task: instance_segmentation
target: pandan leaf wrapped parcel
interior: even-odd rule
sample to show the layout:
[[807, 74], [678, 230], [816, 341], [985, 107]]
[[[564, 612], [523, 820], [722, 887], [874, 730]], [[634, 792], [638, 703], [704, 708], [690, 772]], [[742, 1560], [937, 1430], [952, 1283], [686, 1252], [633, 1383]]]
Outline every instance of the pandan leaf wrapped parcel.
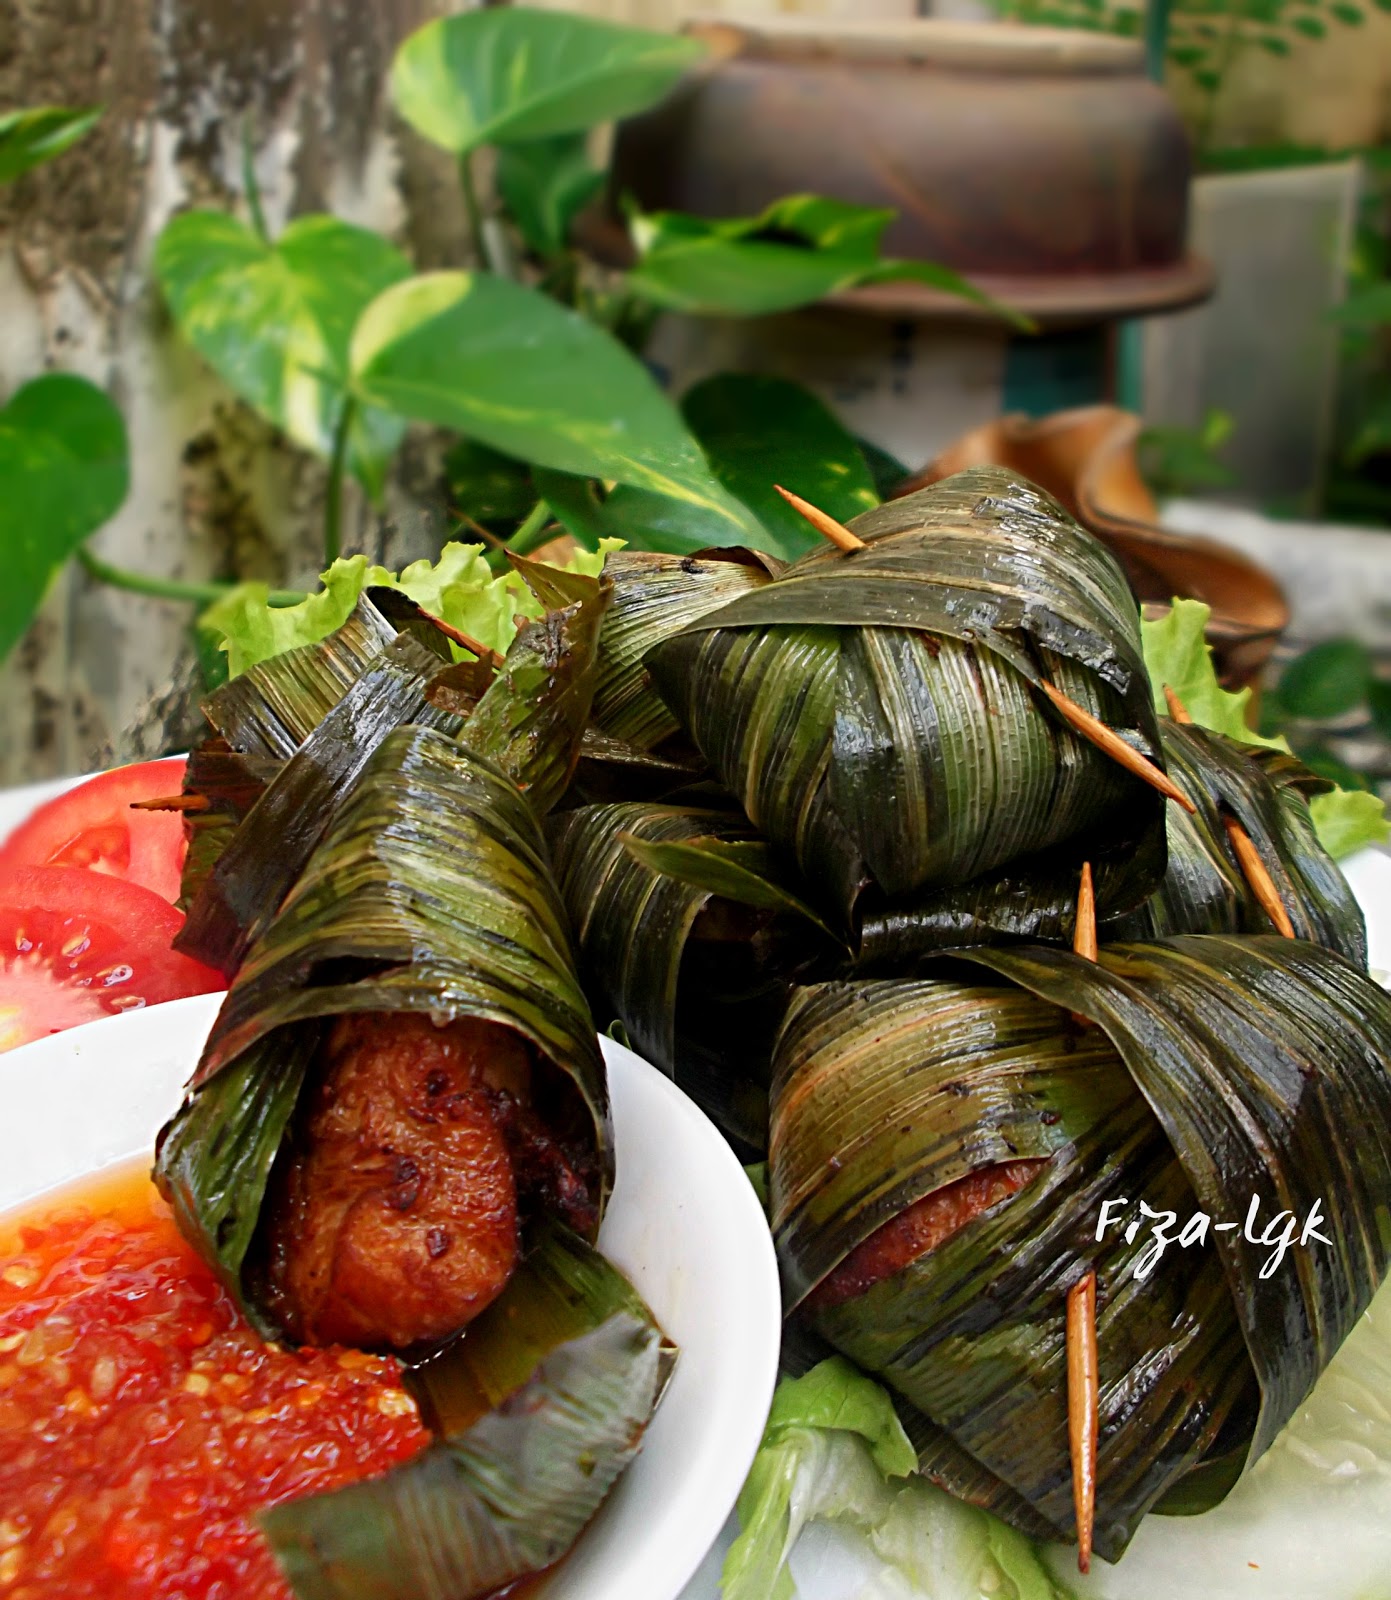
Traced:
[[[241, 965], [211, 1034], [183, 1107], [160, 1139], [157, 1174], [184, 1231], [217, 1268], [255, 1325], [270, 1333], [284, 1332], [286, 1287], [275, 1278], [275, 1245], [261, 1225], [277, 1157], [303, 1135], [306, 1118], [333, 1121], [318, 1087], [348, 1047], [335, 1042], [345, 1023], [357, 1019], [358, 1034], [388, 1018], [416, 1018], [428, 1025], [470, 1023], [483, 1030], [477, 1045], [505, 1068], [507, 1082], [493, 1091], [523, 1136], [535, 1117], [569, 1154], [556, 1171], [533, 1173], [540, 1199], [556, 1202], [581, 1232], [593, 1237], [611, 1184], [612, 1154], [604, 1073], [590, 1015], [576, 978], [569, 932], [536, 820], [514, 782], [437, 729], [397, 729], [378, 747], [288, 897]], [[430, 1217], [421, 1215], [422, 1238], [410, 1240], [424, 1295], [430, 1276]], [[401, 1212], [408, 1217], [413, 1186], [429, 1177], [407, 1168], [401, 1174]], [[508, 1183], [490, 1146], [493, 1198], [504, 1205]], [[438, 1061], [444, 1099], [466, 1092], [452, 1077], [453, 1062]], [[322, 1318], [300, 1315], [294, 1331], [323, 1333]], [[332, 1311], [331, 1332], [342, 1338], [348, 1309]], [[412, 1116], [430, 1116], [429, 1104], [407, 1108]]]
[[360, 597], [348, 621], [326, 639], [259, 664], [210, 697], [203, 707], [218, 736], [238, 755], [286, 759], [285, 781], [272, 784], [241, 815], [213, 812], [220, 824], [201, 844], [183, 884], [189, 912], [178, 946], [230, 975], [304, 866], [344, 788], [349, 788], [382, 737], [405, 724], [434, 726], [461, 734], [472, 749], [492, 759], [523, 788], [539, 816], [551, 807], [573, 775], [592, 702], [599, 631], [611, 592], [609, 583], [518, 559], [515, 564], [547, 610], [521, 626], [501, 663], [466, 660], [454, 667], [446, 633], [399, 592], [377, 588]]
[[634, 1048], [676, 1080], [745, 1154], [761, 1153], [767, 1141], [767, 1062], [793, 981], [834, 957], [837, 942], [813, 911], [778, 882], [768, 860], [768, 849], [736, 811], [704, 806], [627, 802], [581, 807], [554, 815], [546, 827], [556, 873], [581, 954], [581, 972], [598, 1015], [619, 1020]]
[[968, 882], [1009, 863], [1084, 837], [1094, 851], [1140, 852], [1147, 839], [1162, 872], [1162, 801], [1114, 760], [1078, 735], [1055, 709], [1050, 689], [1158, 766], [1163, 758], [1140, 650], [1138, 609], [1113, 558], [1047, 497], [996, 469], [977, 469], [861, 515], [852, 526], [865, 548], [815, 552], [649, 649], [643, 661], [676, 717], [760, 833], [801, 871], [819, 906], [850, 925], [862, 899], [870, 906]]
[[[818, 985], [796, 994], [776, 1048], [771, 1096], [770, 1205], [788, 1306], [828, 1343], [889, 1384], [922, 1417], [922, 1464], [945, 1485], [1034, 1533], [1073, 1536], [1064, 1328], [1066, 1294], [1087, 1272], [1097, 1273], [1100, 1426], [1095, 1547], [1115, 1560], [1148, 1509], [1213, 1505], [1292, 1413], [1365, 1307], [1391, 1258], [1391, 1151], [1362, 1133], [1391, 1119], [1391, 998], [1336, 954], [1299, 940], [1187, 936], [1101, 948], [1097, 964], [1044, 945], [970, 950], [926, 978]], [[1125, 1238], [1140, 1201], [1183, 1224], [1199, 1213], [1238, 1225], [1187, 1249], [1172, 1245], [1143, 1277], [1135, 1271], [1155, 1245], [1148, 1225]], [[1253, 1207], [1260, 1231], [1314, 1215], [1329, 1243], [1294, 1249], [1264, 1277], [1274, 1244], [1251, 1244], [1240, 1233]]]
[[[675, 1355], [629, 1285], [590, 1248], [611, 1185], [613, 1163], [602, 1062], [539, 829], [539, 817], [570, 779], [589, 712], [594, 652], [607, 586], [563, 576], [541, 584], [548, 614], [520, 631], [503, 663], [438, 669], [419, 659], [411, 707], [380, 706], [362, 751], [346, 759], [288, 895], [257, 925], [182, 1109], [160, 1138], [157, 1175], [184, 1230], [218, 1269], [253, 1322], [270, 1334], [436, 1353], [414, 1380], [437, 1442], [383, 1478], [267, 1513], [266, 1534], [297, 1594], [316, 1597], [446, 1592], [470, 1600], [561, 1558], [638, 1449]], [[383, 665], [419, 644], [400, 636], [373, 657], [265, 788], [287, 814], [325, 784], [314, 746]]]
[[640, 551], [610, 551], [603, 572], [613, 584], [613, 604], [601, 631], [593, 719], [603, 732], [643, 750], [652, 750], [678, 732], [678, 722], [654, 687], [643, 659], [657, 644], [679, 632], [685, 625], [766, 584], [782, 564], [773, 558], [736, 549], [723, 549], [694, 556], [679, 556]]
[[1336, 950], [1365, 971], [1367, 956], [1364, 916], [1344, 877], [1316, 836], [1308, 799], [1334, 787], [1283, 750], [1245, 745], [1196, 725], [1161, 718], [1161, 734], [1168, 772], [1196, 804], [1192, 813], [1170, 805], [1167, 816], [1168, 866], [1161, 888], [1138, 912], [1112, 922], [1107, 933], [1111, 939], [1135, 939], [1175, 933], [1265, 933], [1273, 927], [1235, 856], [1230, 826], [1237, 823], [1252, 843], [1296, 935]]

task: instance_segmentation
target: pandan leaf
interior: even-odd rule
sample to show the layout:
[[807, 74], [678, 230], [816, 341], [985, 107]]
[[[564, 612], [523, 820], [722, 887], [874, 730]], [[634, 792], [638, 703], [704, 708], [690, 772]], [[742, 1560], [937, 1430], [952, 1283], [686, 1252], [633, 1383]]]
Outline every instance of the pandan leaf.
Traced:
[[867, 545], [848, 554], [827, 546], [650, 649], [644, 659], [662, 694], [721, 782], [778, 852], [795, 861], [816, 902], [850, 923], [861, 895], [872, 890], [892, 899], [962, 883], [1073, 839], [1133, 850], [1163, 823], [1159, 799], [1044, 709], [1034, 687], [1045, 679], [1162, 762], [1140, 653], [1136, 605], [1112, 556], [1045, 496], [994, 468], [967, 472], [856, 518], [852, 529]]
[[[226, 1133], [233, 1115], [254, 1118], [320, 1020], [352, 1012], [424, 1012], [440, 1020], [471, 1016], [518, 1032], [575, 1085], [593, 1123], [601, 1210], [613, 1177], [605, 1075], [588, 1008], [575, 976], [571, 938], [535, 818], [512, 780], [435, 728], [411, 726], [393, 730], [377, 744], [354, 782], [327, 796], [328, 825], [238, 969], [180, 1111], [161, 1140], [155, 1175], [176, 1205], [182, 1230], [220, 1271], [256, 1327], [272, 1326], [243, 1257], [265, 1198], [268, 1141]], [[260, 851], [273, 857], [284, 848], [276, 834], [261, 833]]]
[[459, 732], [464, 743], [512, 777], [538, 815], [544, 815], [565, 790], [574, 772], [593, 700], [599, 633], [612, 591], [611, 582], [518, 560], [515, 565], [546, 610], [541, 619], [527, 622], [516, 635], [500, 669]]
[[[770, 883], [763, 898], [779, 900], [777, 907], [739, 905], [706, 884], [667, 875], [650, 864], [646, 853], [714, 840], [731, 849], [763, 848], [742, 818], [728, 811], [645, 802], [584, 806], [552, 817], [547, 833], [558, 878], [580, 949], [583, 972], [597, 1013], [618, 1017], [635, 1049], [670, 1074], [740, 1146], [757, 1152], [766, 1140], [766, 1073], [770, 1047], [793, 975], [826, 954], [826, 943], [800, 903]], [[746, 866], [733, 873], [742, 888], [752, 875]], [[714, 869], [728, 875], [728, 858]]]
[[[913, 1434], [924, 1466], [940, 1481], [1036, 1536], [1040, 1518], [1064, 1539], [1073, 1533], [1063, 1331], [1065, 1291], [1087, 1270], [1098, 1273], [1101, 1421], [1096, 1548], [1116, 1560], [1140, 1517], [1159, 1501], [1196, 1510], [1223, 1497], [1243, 1459], [1260, 1455], [1361, 1313], [1391, 1258], [1391, 1224], [1384, 1213], [1391, 1157], [1351, 1131], [1391, 1112], [1391, 998], [1337, 955], [1297, 939], [1196, 936], [1103, 947], [1095, 964], [1053, 946], [975, 949], [953, 954], [990, 974], [978, 982], [939, 962], [929, 978], [815, 986], [796, 992], [777, 1045], [771, 1094], [770, 1203], [787, 1301], [832, 1346], [889, 1384], [924, 1424]], [[965, 1176], [1030, 1161], [1017, 1183], [904, 1265], [901, 1258], [829, 1294], [845, 1264], [885, 1226]], [[1183, 1222], [1199, 1211], [1236, 1226], [1141, 1270], [1153, 1243], [1147, 1223], [1126, 1237], [1138, 1200]], [[1298, 1249], [1263, 1277], [1275, 1236], [1292, 1211], [1301, 1227], [1318, 1201], [1329, 1244]], [[1262, 1231], [1285, 1212], [1271, 1238], [1254, 1245], [1240, 1234], [1254, 1202]]]
[[677, 1353], [622, 1275], [574, 1236], [550, 1227], [497, 1301], [471, 1325], [467, 1337], [417, 1374], [416, 1383], [438, 1438], [425, 1451], [380, 1477], [274, 1507], [258, 1520], [299, 1600], [415, 1600], [423, 1594], [475, 1600], [555, 1563], [569, 1550], [636, 1454], [671, 1373]]

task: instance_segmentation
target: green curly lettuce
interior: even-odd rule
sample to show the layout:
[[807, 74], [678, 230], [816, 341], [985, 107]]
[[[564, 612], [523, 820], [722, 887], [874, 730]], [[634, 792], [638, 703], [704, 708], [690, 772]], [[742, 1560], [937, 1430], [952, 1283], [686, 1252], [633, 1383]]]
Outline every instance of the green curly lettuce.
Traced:
[[[365, 587], [382, 586], [399, 589], [427, 610], [494, 651], [505, 652], [516, 631], [516, 616], [539, 617], [543, 608], [516, 572], [493, 573], [479, 544], [446, 543], [436, 563], [421, 559], [394, 573], [360, 555], [339, 559], [321, 575], [321, 588], [293, 606], [271, 606], [265, 583], [241, 583], [201, 614], [198, 626], [227, 654], [229, 675], [234, 676], [265, 659], [325, 637], [344, 623]], [[597, 577], [609, 550], [621, 547], [622, 540], [602, 540], [598, 551], [577, 550], [565, 569]]]
[[[1163, 619], [1142, 622], [1142, 642], [1157, 712], [1168, 713], [1164, 690], [1167, 684], [1179, 697], [1197, 724], [1248, 744], [1288, 750], [1285, 739], [1263, 737], [1247, 724], [1251, 689], [1235, 693], [1224, 690], [1217, 679], [1205, 633], [1211, 608], [1195, 600], [1176, 599]], [[1374, 794], [1337, 788], [1312, 798], [1310, 808], [1315, 830], [1325, 850], [1336, 860], [1372, 844], [1383, 844], [1391, 835], [1383, 802]]]
[[737, 1505], [741, 1532], [727, 1553], [722, 1580], [722, 1600], [793, 1600], [797, 1590], [787, 1560], [800, 1535], [828, 1535], [840, 1542], [843, 1557], [863, 1572], [873, 1594], [910, 1592], [940, 1600], [1054, 1600], [1063, 1592], [1050, 1580], [1030, 1541], [987, 1513], [960, 1502], [916, 1475], [916, 1456], [885, 1390], [838, 1356], [820, 1364], [798, 1379], [783, 1379], [778, 1388], [760, 1449]]

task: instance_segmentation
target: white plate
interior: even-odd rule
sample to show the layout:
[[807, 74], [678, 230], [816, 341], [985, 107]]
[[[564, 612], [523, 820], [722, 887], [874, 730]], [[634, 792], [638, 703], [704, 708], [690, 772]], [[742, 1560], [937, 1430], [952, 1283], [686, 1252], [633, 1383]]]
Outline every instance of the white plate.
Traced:
[[[627, 1274], [681, 1350], [675, 1374], [639, 1455], [571, 1556], [536, 1593], [548, 1600], [675, 1600], [733, 1507], [761, 1436], [776, 1376], [781, 1316], [776, 1263], [766, 1221], [747, 1177], [719, 1132], [675, 1085], [630, 1051], [605, 1038], [617, 1156], [617, 1185], [600, 1234], [600, 1249]], [[85, 1025], [0, 1055], [0, 1210], [24, 1203], [73, 1178], [150, 1151], [157, 1129], [175, 1108], [222, 998], [194, 997]]]

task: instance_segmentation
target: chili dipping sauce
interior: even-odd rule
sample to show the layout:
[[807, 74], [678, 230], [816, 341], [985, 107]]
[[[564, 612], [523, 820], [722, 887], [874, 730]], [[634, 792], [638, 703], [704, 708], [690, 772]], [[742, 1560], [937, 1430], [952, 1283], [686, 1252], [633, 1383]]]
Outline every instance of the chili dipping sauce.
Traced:
[[141, 1163], [85, 1182], [0, 1220], [0, 1600], [287, 1600], [291, 1594], [253, 1520], [262, 1507], [382, 1473], [429, 1442], [395, 1360], [341, 1348], [290, 1350], [264, 1341], [243, 1322], [229, 1296], [181, 1237]]

